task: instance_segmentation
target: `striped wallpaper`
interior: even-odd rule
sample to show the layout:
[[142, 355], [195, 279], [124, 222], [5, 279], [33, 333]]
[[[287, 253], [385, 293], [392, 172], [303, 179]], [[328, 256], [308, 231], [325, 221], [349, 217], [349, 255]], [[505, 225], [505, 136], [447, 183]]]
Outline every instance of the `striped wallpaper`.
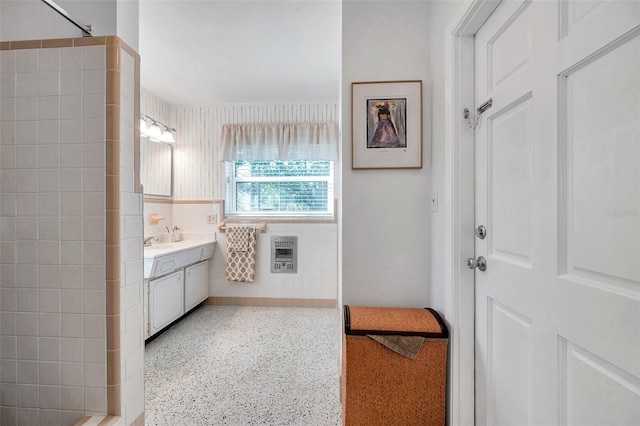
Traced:
[[236, 123], [321, 122], [319, 121], [339, 122], [338, 103], [312, 103], [266, 104], [253, 105], [245, 104], [221, 105], [209, 107], [173, 107], [147, 90], [142, 89], [141, 100], [141, 112], [175, 127], [177, 131], [177, 142], [174, 148], [174, 199], [203, 199], [224, 198], [224, 169], [217, 160], [220, 147], [219, 142], [220, 129], [223, 124]]

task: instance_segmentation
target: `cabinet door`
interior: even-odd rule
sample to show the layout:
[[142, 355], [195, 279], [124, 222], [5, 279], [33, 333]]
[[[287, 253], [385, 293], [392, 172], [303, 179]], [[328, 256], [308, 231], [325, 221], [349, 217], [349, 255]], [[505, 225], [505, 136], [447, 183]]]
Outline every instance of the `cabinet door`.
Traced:
[[185, 268], [186, 277], [185, 288], [185, 312], [191, 309], [199, 303], [206, 299], [208, 296], [208, 261], [204, 261], [196, 264], [189, 267]]
[[149, 307], [150, 313], [150, 335], [154, 334], [173, 321], [179, 318], [184, 312], [183, 293], [184, 295], [184, 275], [182, 269], [172, 274], [150, 281]]

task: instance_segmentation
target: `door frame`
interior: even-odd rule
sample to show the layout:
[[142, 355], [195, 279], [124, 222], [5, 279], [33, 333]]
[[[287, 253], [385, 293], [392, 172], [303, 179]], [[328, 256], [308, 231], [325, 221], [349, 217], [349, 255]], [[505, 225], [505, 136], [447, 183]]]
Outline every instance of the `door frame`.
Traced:
[[464, 107], [474, 111], [474, 35], [500, 4], [502, 0], [473, 0], [463, 4], [446, 30], [445, 41], [445, 194], [450, 194], [445, 203], [445, 296], [446, 316], [453, 330], [450, 337], [448, 423], [454, 425], [473, 425], [475, 421], [475, 294], [474, 272], [466, 268], [466, 259], [474, 256], [475, 237], [473, 230], [475, 226], [474, 209], [474, 172], [475, 152], [474, 148], [475, 132], [469, 126], [463, 116]]

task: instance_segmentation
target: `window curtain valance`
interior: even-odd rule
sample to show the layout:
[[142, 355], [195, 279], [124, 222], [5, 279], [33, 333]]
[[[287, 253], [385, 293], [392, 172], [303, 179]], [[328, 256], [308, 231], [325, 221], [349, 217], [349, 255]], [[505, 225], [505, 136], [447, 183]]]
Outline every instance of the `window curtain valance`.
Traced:
[[337, 127], [335, 123], [279, 123], [277, 124], [226, 124], [222, 126], [221, 134], [222, 150], [221, 161], [263, 161], [278, 160], [283, 161], [306, 160], [327, 160], [334, 161], [338, 159]]

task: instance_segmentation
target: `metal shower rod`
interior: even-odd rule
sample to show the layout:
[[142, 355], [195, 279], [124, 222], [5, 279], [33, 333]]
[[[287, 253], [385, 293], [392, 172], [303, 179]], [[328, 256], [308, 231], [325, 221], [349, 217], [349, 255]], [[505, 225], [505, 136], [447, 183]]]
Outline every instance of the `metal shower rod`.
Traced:
[[91, 25], [85, 25], [76, 20], [70, 16], [68, 12], [52, 0], [40, 0], [49, 6], [70, 22], [73, 24], [83, 32], [83, 36], [88, 37], [93, 36], [93, 30]]

